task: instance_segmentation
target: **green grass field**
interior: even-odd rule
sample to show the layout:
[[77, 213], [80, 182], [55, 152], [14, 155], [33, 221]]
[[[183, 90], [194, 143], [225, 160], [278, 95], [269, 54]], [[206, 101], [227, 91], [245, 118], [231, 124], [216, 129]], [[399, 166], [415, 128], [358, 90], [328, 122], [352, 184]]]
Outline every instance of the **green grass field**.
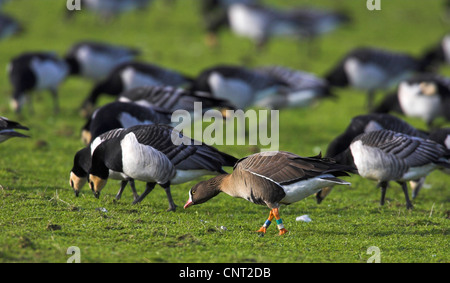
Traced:
[[[450, 262], [449, 235], [450, 219], [450, 176], [434, 171], [426, 180], [427, 186], [413, 202], [415, 208], [408, 212], [400, 186], [393, 183], [387, 192], [387, 203], [381, 208], [379, 204], [380, 193], [374, 182], [354, 176], [345, 179], [352, 183], [352, 187], [337, 187], [319, 206], [312, 197], [281, 209], [281, 215], [289, 233], [280, 237], [274, 224], [262, 238], [255, 231], [262, 225], [269, 213], [268, 208], [222, 194], [206, 203], [183, 210], [190, 189], [196, 182], [171, 187], [178, 210], [173, 213], [166, 212], [167, 200], [163, 189], [157, 188], [140, 204], [133, 206], [131, 190], [127, 189], [119, 202], [114, 200], [119, 184], [111, 179], [99, 199], [95, 199], [87, 185], [77, 199], [68, 183], [74, 154], [83, 147], [79, 132], [85, 120], [79, 116], [78, 108], [93, 84], [79, 78], [68, 78], [60, 88], [61, 113], [53, 115], [51, 96], [47, 93], [33, 93], [35, 113], [31, 114], [26, 109], [20, 117], [9, 109], [11, 88], [6, 75], [6, 66], [11, 58], [25, 51], [52, 50], [62, 55], [76, 41], [90, 39], [135, 46], [143, 50], [141, 59], [194, 76], [204, 68], [220, 63], [243, 64], [258, 66], [277, 64], [322, 75], [349, 49], [363, 45], [375, 46], [408, 52], [417, 56], [447, 32], [450, 18], [445, 21], [442, 1], [382, 0], [382, 11], [367, 11], [365, 0], [299, 0], [265, 1], [280, 6], [307, 4], [347, 10], [354, 19], [353, 24], [319, 39], [320, 51], [314, 56], [309, 56], [307, 46], [288, 39], [275, 39], [263, 53], [255, 53], [251, 42], [225, 31], [221, 35], [219, 48], [211, 49], [206, 46], [196, 0], [178, 0], [172, 6], [159, 0], [147, 11], [131, 12], [110, 23], [103, 23], [90, 14], [79, 14], [71, 21], [63, 21], [65, 1], [43, 0], [13, 0], [4, 9], [24, 24], [27, 31], [20, 36], [0, 42], [0, 114], [29, 126], [31, 138], [10, 140], [0, 145], [0, 262], [66, 262], [70, 256], [65, 253], [70, 246], [80, 247], [81, 262], [213, 262], [224, 263], [345, 262], [364, 263], [373, 255], [366, 252], [370, 246], [379, 247], [381, 262]], [[355, 90], [339, 90], [337, 99], [323, 100], [311, 108], [281, 110], [280, 115], [280, 149], [304, 156], [311, 156], [325, 151], [329, 142], [344, 130], [353, 116], [365, 113], [366, 94]], [[216, 148], [239, 157], [253, 153], [253, 146], [222, 145]], [[425, 122], [408, 118], [409, 123], [425, 130]], [[313, 221], [308, 223], [296, 221], [297, 216], [308, 214]], [[145, 184], [136, 181], [138, 191], [143, 192]], [[450, 68], [442, 67], [442, 74], [450, 74]], [[112, 101], [105, 96], [100, 103]], [[378, 93], [377, 100], [384, 94]]]

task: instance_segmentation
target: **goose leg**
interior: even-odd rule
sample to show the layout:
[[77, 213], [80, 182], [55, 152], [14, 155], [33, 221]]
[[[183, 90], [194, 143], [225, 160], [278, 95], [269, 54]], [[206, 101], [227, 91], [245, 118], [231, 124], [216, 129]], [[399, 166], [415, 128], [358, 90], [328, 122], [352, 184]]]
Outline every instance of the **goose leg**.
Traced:
[[398, 182], [402, 187], [403, 192], [404, 192], [406, 203], [406, 208], [408, 209], [412, 209], [413, 207], [413, 206], [409, 198], [409, 195], [407, 185], [405, 182]]
[[271, 210], [268, 218], [260, 229], [255, 232], [267, 233], [266, 232], [266, 230], [271, 223], [272, 220], [274, 216], [272, 210]]
[[50, 91], [53, 98], [54, 108], [54, 113], [57, 114], [58, 114], [60, 109], [59, 110], [59, 105], [58, 94], [56, 90], [55, 89], [51, 89]]
[[148, 183], [146, 184], [146, 188], [145, 190], [138, 198], [134, 200], [132, 204], [135, 204], [141, 202], [146, 196], [147, 195], [153, 190], [156, 184], [157, 183]]
[[116, 196], [115, 197], [116, 200], [120, 200], [122, 194], [128, 182], [127, 180], [123, 180], [122, 182], [121, 180], [121, 185], [119, 190]]
[[130, 179], [129, 181], [131, 189], [132, 189], [134, 201], [135, 200], [139, 198], [139, 194], [138, 196], [135, 185], [134, 179]]
[[282, 235], [288, 232], [284, 227], [282, 220], [279, 215], [279, 209], [277, 208], [273, 208], [275, 209], [272, 209], [274, 216], [276, 220], [277, 226], [279, 230], [279, 235]]
[[166, 183], [161, 185], [165, 191], [168, 199], [169, 205], [169, 209], [168, 207], [167, 211], [175, 211], [177, 206], [175, 204], [172, 197], [170, 189], [170, 183]]
[[380, 182], [379, 185], [381, 188], [381, 194], [380, 205], [384, 205], [385, 201], [385, 197], [388, 183], [386, 182]]

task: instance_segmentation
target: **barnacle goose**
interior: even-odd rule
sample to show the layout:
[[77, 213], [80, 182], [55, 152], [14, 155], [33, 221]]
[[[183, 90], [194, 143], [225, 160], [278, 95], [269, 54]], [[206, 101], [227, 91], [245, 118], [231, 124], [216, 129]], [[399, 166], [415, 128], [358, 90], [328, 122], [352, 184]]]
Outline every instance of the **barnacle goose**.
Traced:
[[13, 87], [13, 94], [11, 104], [11, 106], [15, 112], [20, 112], [26, 100], [26, 94], [31, 91], [48, 90], [51, 92], [54, 104], [54, 113], [59, 111], [58, 93], [57, 88], [67, 76], [69, 72], [69, 68], [65, 61], [59, 58], [55, 54], [48, 52], [29, 52], [27, 53], [23, 53], [12, 59], [8, 67], [9, 80]]
[[97, 146], [92, 156], [92, 164], [89, 174], [90, 186], [97, 197], [108, 180], [110, 170], [123, 173], [133, 179], [143, 181], [147, 183], [145, 191], [133, 203], [141, 202], [153, 189], [157, 183], [161, 185], [166, 192], [169, 203], [169, 211], [175, 211], [176, 207], [171, 195], [170, 184], [180, 184], [204, 175], [212, 175], [224, 173], [223, 166], [233, 166], [237, 159], [212, 147], [184, 136], [182, 133], [167, 125], [155, 124], [151, 125], [139, 125], [131, 127], [122, 132], [119, 137], [104, 141]]

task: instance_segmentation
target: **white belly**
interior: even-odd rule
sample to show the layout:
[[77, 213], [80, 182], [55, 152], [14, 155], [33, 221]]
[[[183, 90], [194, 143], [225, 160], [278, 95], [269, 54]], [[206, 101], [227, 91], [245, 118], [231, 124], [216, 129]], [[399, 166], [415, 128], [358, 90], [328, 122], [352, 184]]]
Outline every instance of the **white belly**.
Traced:
[[265, 18], [260, 15], [260, 14], [252, 12], [243, 5], [236, 4], [229, 7], [229, 16], [231, 29], [238, 35], [251, 38], [251, 39], [256, 40], [260, 39], [264, 37], [266, 25]]
[[124, 173], [134, 179], [147, 182], [156, 182], [162, 184], [168, 182], [174, 177], [176, 173], [175, 169], [169, 159], [162, 153], [150, 146], [138, 143], [137, 139], [133, 133], [129, 133], [121, 140], [122, 156], [122, 164]]
[[281, 203], [290, 204], [301, 200], [311, 195], [317, 193], [321, 189], [325, 187], [332, 186], [339, 184], [344, 184], [349, 185], [351, 184], [346, 182], [342, 183], [339, 183], [322, 178], [330, 177], [334, 177], [330, 174], [325, 174], [318, 177], [288, 185], [282, 186], [286, 194], [284, 198], [279, 202]]
[[124, 84], [124, 91], [126, 91], [137, 87], [144, 86], [160, 86], [162, 83], [158, 80], [148, 75], [140, 73], [133, 68], [132, 67], [128, 67], [122, 72], [121, 77]]
[[385, 87], [386, 82], [388, 78], [385, 76], [385, 71], [378, 66], [370, 63], [364, 64], [360, 62], [356, 59], [351, 58], [346, 61], [344, 67], [352, 86], [359, 89], [366, 90], [376, 89], [381, 87]]
[[238, 79], [231, 79], [225, 78], [218, 73], [213, 73], [209, 76], [208, 81], [209, 85], [215, 97], [221, 98], [229, 101], [239, 108], [245, 108], [251, 105], [254, 99], [254, 94], [252, 89], [249, 85], [242, 81]]
[[65, 63], [61, 62], [60, 63], [56, 63], [52, 61], [46, 60], [41, 60], [36, 58], [31, 61], [31, 68], [36, 76], [36, 90], [54, 89], [64, 80], [68, 73], [68, 68]]
[[205, 175], [211, 175], [215, 173], [207, 170], [177, 170], [176, 173], [175, 177], [171, 180], [171, 184], [181, 184], [195, 179]]
[[105, 78], [112, 70], [114, 68], [120, 64], [128, 61], [132, 59], [131, 57], [113, 58], [104, 54], [100, 53], [96, 53], [92, 51], [89, 47], [81, 47], [77, 53], [77, 58], [80, 63], [81, 72], [82, 76], [96, 80], [100, 80]]

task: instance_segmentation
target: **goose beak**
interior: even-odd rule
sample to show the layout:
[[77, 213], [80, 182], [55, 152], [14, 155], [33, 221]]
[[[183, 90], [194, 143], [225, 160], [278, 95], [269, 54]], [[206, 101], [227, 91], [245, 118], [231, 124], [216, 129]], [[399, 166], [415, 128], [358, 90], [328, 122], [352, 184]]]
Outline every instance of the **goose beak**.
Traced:
[[189, 199], [184, 206], [184, 210], [185, 209], [190, 206], [194, 204], [191, 200], [192, 199]]

